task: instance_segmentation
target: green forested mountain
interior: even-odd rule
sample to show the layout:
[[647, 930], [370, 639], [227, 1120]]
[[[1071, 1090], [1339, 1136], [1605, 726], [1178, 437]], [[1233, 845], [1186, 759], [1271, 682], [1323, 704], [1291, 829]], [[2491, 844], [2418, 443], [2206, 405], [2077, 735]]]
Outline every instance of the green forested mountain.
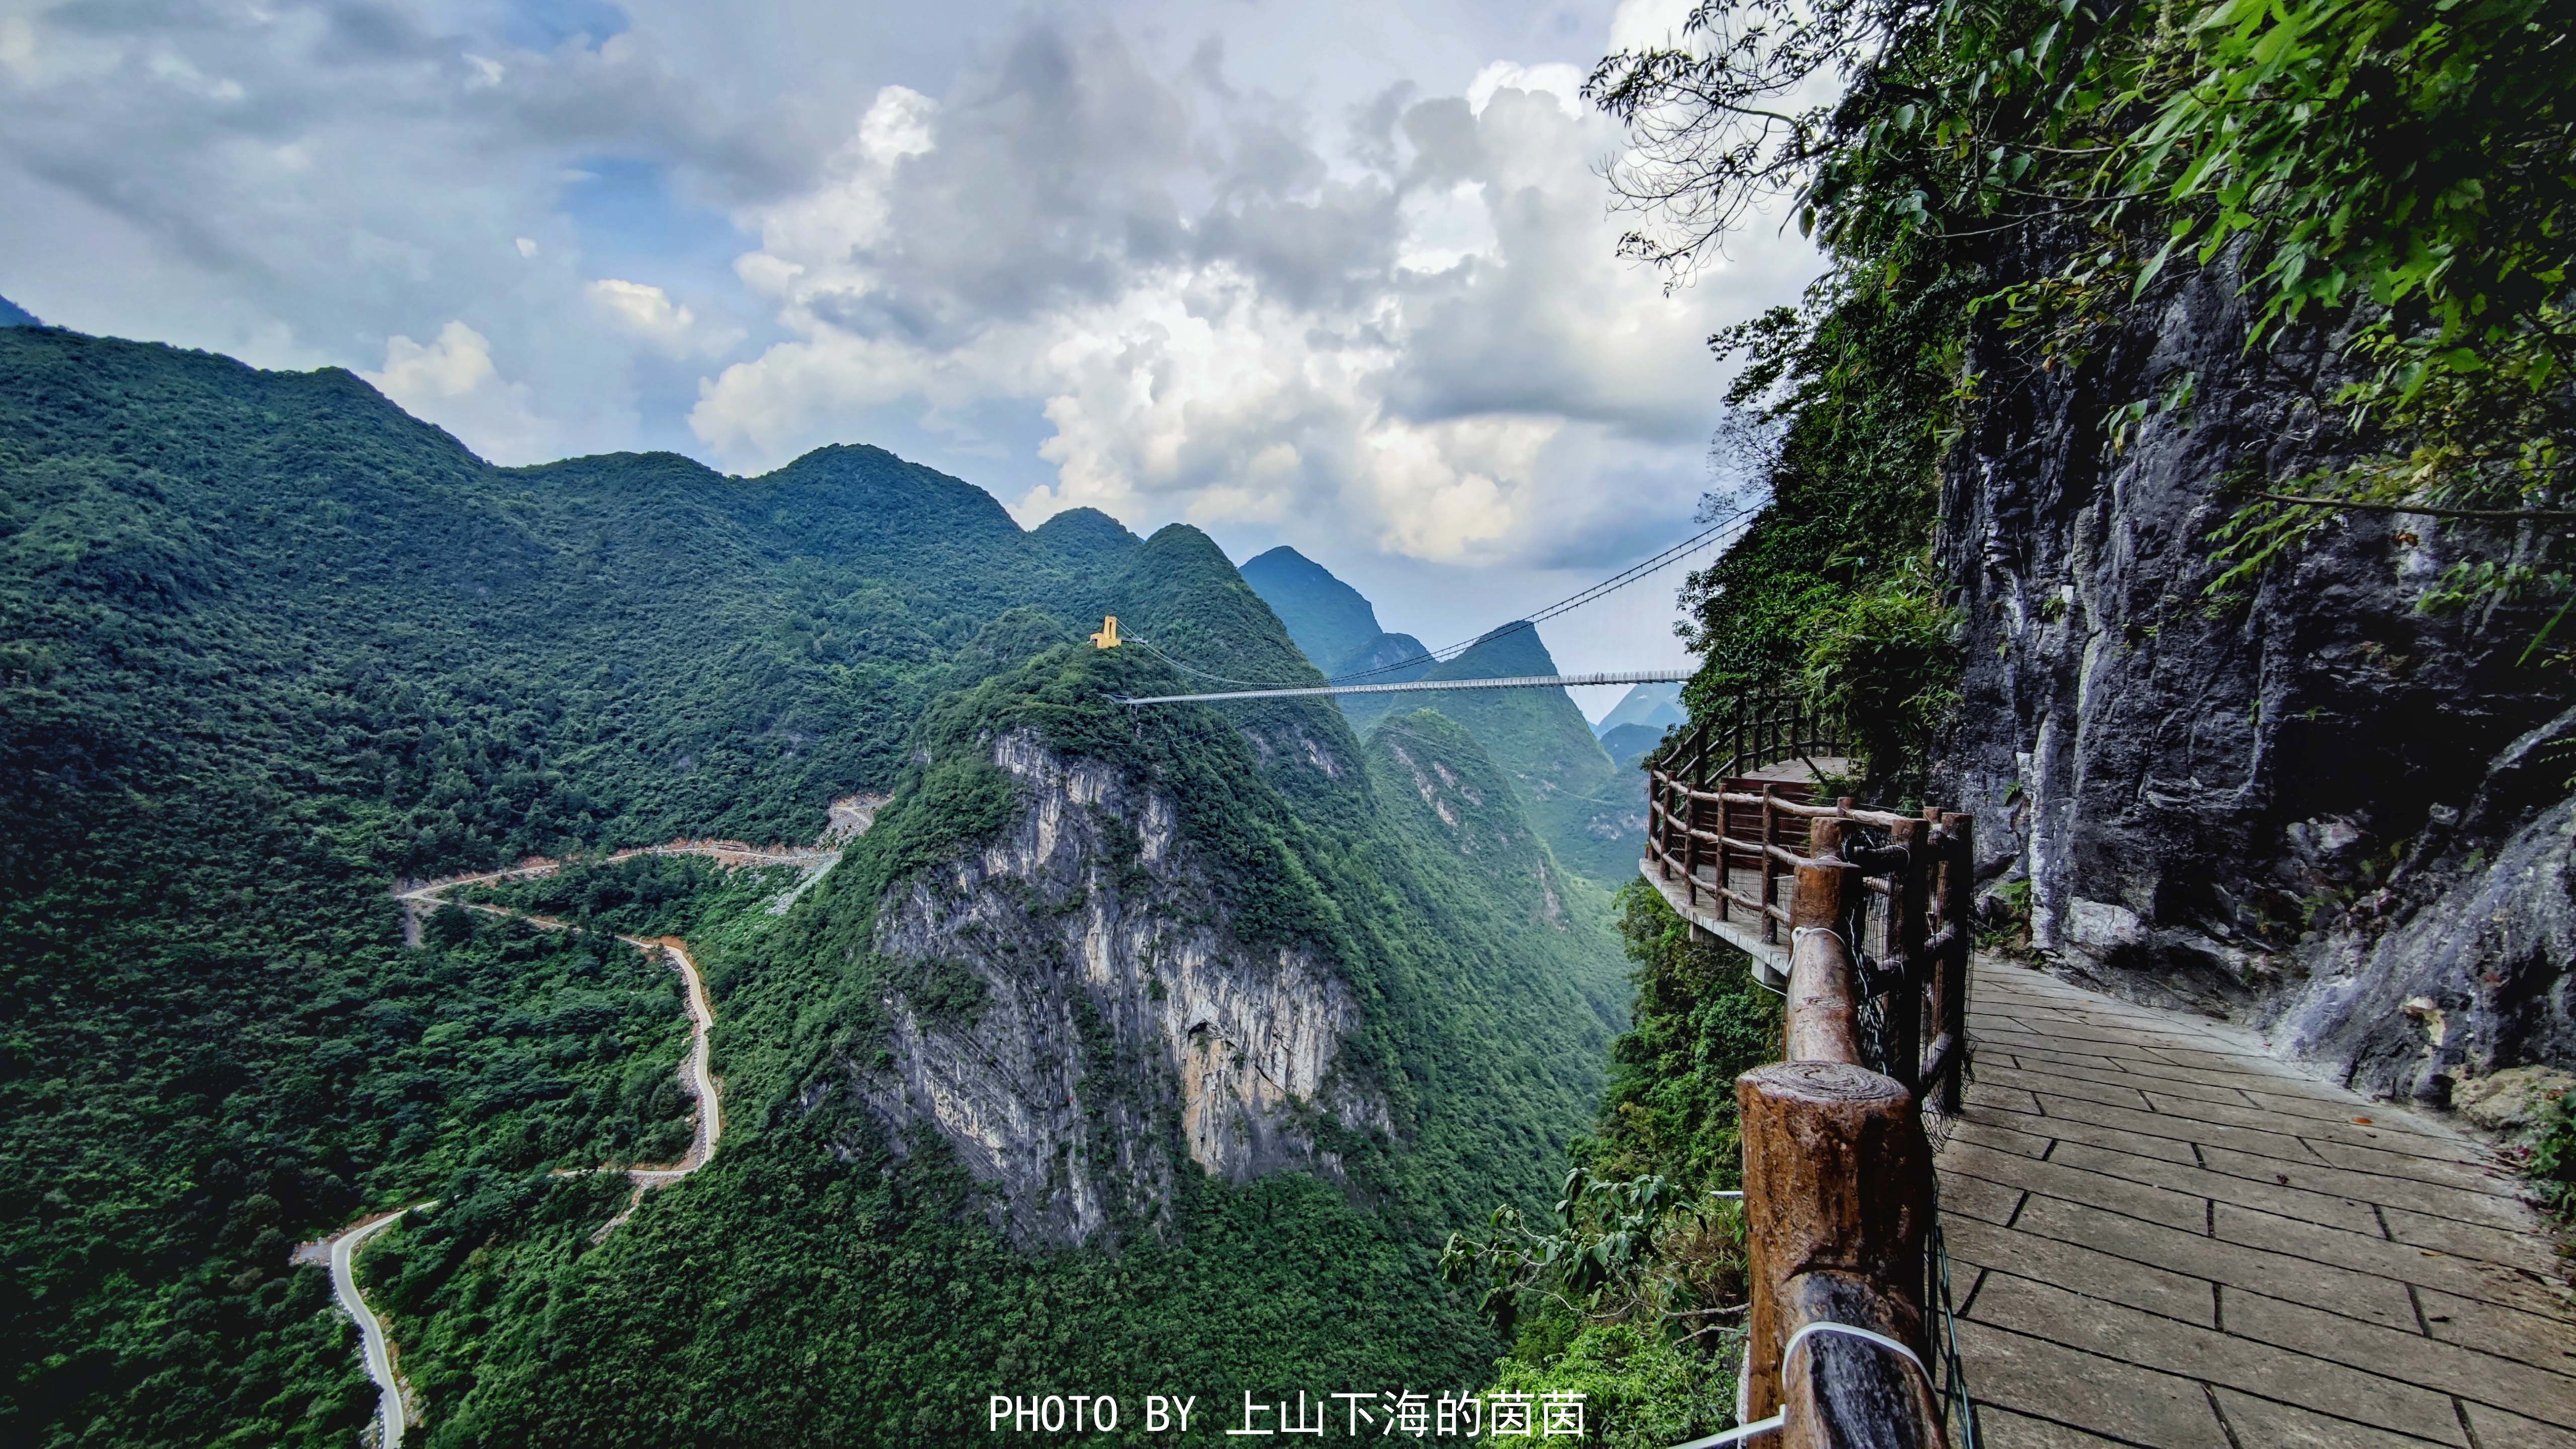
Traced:
[[1334, 670], [1336, 677], [1349, 677], [1359, 682], [1380, 683], [1410, 682], [1421, 678], [1433, 663], [1428, 650], [1412, 635], [1400, 633], [1383, 633], [1360, 651], [1345, 658]]
[[1268, 604], [1307, 659], [1327, 674], [1341, 673], [1345, 661], [1369, 648], [1383, 633], [1370, 602], [1347, 583], [1292, 548], [1280, 546], [1244, 562], [1240, 576]]
[[[1559, 689], [1515, 689], [1350, 697], [1353, 724], [1366, 730], [1393, 707], [1433, 708], [1464, 726], [1511, 778], [1528, 817], [1560, 859], [1611, 889], [1635, 873], [1644, 830], [1642, 787], [1614, 765], [1569, 695]], [[1513, 625], [1496, 630], [1458, 656], [1430, 667], [1420, 677], [1426, 681], [1555, 675], [1560, 672], [1534, 627]]]
[[1676, 683], [1635, 685], [1594, 727], [1596, 735], [1606, 739], [1613, 730], [1629, 726], [1642, 726], [1659, 732], [1670, 726], [1686, 722], [1687, 716], [1680, 704], [1681, 687]]
[[[1476, 1381], [1497, 1343], [1432, 1270], [1439, 1238], [1502, 1199], [1536, 1200], [1593, 1099], [1622, 994], [1598, 895], [1559, 872], [1476, 742], [1435, 715], [1405, 716], [1363, 748], [1336, 709], [1309, 700], [1147, 714], [1106, 700], [1180, 682], [1153, 658], [1073, 642], [1110, 611], [1183, 657], [1288, 678], [1306, 667], [1278, 619], [1193, 529], [1141, 539], [1084, 511], [1024, 532], [981, 490], [870, 448], [827, 448], [763, 478], [728, 478], [668, 454], [493, 469], [344, 373], [268, 374], [207, 354], [20, 328], [0, 333], [0, 854], [0, 1298], [0, 1438], [32, 1444], [345, 1443], [373, 1401], [317, 1268], [290, 1266], [287, 1249], [378, 1207], [443, 1198], [364, 1270], [392, 1313], [436, 1443], [938, 1443], [964, 1439], [985, 1395], [1082, 1382], [1133, 1395]], [[684, 1036], [668, 979], [602, 939], [440, 917], [407, 948], [391, 884], [510, 860], [702, 835], [806, 840], [840, 793], [893, 796], [847, 859], [785, 916], [713, 903], [681, 915], [710, 973], [729, 1132], [713, 1164], [594, 1246], [614, 1181], [548, 1171], [646, 1155], [684, 1125], [668, 1069]], [[1312, 1098], [1220, 1100], [1270, 1136], [1258, 1153], [1186, 1141], [1157, 1028], [1213, 961], [1333, 1046]], [[970, 1074], [986, 1014], [1028, 1011], [1063, 1033], [1062, 1169], [972, 1161], [902, 1074]], [[1104, 1183], [1132, 1207], [1093, 1221], [1065, 1203]]]
[[1664, 727], [1635, 724], [1623, 724], [1602, 734], [1599, 739], [1604, 752], [1622, 769], [1638, 768], [1640, 761], [1660, 744], [1666, 732]]
[[[1562, 690], [1343, 696], [1340, 702], [1353, 727], [1365, 733], [1390, 713], [1430, 707], [1464, 726], [1509, 777], [1522, 806], [1560, 860], [1611, 889], [1633, 874], [1643, 834], [1642, 793], [1612, 763], [1579, 710]], [[1368, 683], [1556, 674], [1558, 669], [1533, 626], [1501, 628], [1453, 659], [1435, 663], [1412, 636], [1379, 633], [1373, 607], [1351, 587], [1297, 552], [1282, 546], [1245, 563], [1242, 576], [1279, 616], [1310, 661], [1335, 677], [1366, 671]], [[1342, 648], [1362, 627], [1368, 631], [1355, 648], [1338, 656], [1317, 653]]]

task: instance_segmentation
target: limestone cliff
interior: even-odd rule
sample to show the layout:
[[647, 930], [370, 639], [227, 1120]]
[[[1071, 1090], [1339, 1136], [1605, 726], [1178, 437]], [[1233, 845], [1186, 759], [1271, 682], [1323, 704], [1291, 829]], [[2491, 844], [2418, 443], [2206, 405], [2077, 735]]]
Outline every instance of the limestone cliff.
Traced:
[[[2567, 997], [2572, 942], [2566, 798], [2576, 769], [2564, 699], [2517, 658], [2540, 621], [2508, 609], [2489, 616], [2426, 613], [2419, 598], [2455, 559], [2463, 525], [2404, 515], [2354, 514], [2238, 599], [2209, 598], [2211, 538], [2253, 478], [2290, 479], [2348, 456], [2353, 445], [2332, 410], [2334, 338], [2311, 332], [2250, 352], [2234, 276], [2222, 265], [2168, 284], [2151, 324], [2124, 330], [2076, 367], [2029, 368], [1997, 333], [1971, 347], [1984, 405], [1946, 470], [1940, 557], [1964, 617], [1965, 704], [1940, 791], [1980, 818], [1981, 875], [2008, 900], [2025, 889], [2033, 946], [2068, 970], [2132, 995], [2245, 1015], [2274, 1028], [2283, 1049], [2325, 1058], [2364, 1089], [2442, 1099], [2452, 1081], [2530, 1060], [2576, 1062]], [[2140, 399], [2163, 404], [2124, 430], [2120, 409]], [[2040, 273], [2047, 258], [2006, 259], [2004, 275]], [[2514, 553], [2508, 536], [2481, 539], [2491, 557]]]
[[[1249, 945], [1228, 929], [1215, 864], [1178, 835], [1175, 801], [1100, 760], [1063, 758], [1024, 728], [989, 739], [990, 758], [1020, 789], [1017, 818], [990, 842], [896, 885], [877, 908], [873, 950], [886, 964], [887, 1046], [874, 1060], [850, 1064], [852, 1086], [900, 1143], [913, 1128], [934, 1130], [992, 1192], [992, 1218], [1025, 1245], [1125, 1236], [1163, 1226], [1181, 1162], [1233, 1181], [1288, 1168], [1339, 1176], [1341, 1158], [1326, 1144], [1336, 1132], [1385, 1133], [1389, 1115], [1382, 1097], [1344, 1068], [1342, 1046], [1360, 1022], [1348, 984], [1307, 952]], [[1280, 740], [1273, 747], [1320, 751], [1316, 742]]]

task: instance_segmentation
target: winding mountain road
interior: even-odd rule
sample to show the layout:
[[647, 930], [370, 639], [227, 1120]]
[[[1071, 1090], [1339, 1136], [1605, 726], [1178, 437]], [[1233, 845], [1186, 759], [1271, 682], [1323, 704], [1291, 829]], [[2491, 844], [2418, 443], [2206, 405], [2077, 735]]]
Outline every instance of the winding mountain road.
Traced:
[[[379, 1389], [378, 1424], [378, 1449], [399, 1449], [408, 1419], [407, 1397], [393, 1360], [390, 1342], [382, 1325], [363, 1300], [354, 1278], [354, 1256], [359, 1246], [400, 1219], [408, 1208], [376, 1216], [327, 1241], [329, 1267], [336, 1301], [360, 1329], [366, 1370]], [[435, 1200], [412, 1205], [419, 1208], [435, 1207]]]
[[[648, 953], [658, 952], [683, 977], [685, 1010], [691, 1025], [692, 1043], [680, 1075], [695, 1101], [695, 1130], [687, 1153], [677, 1164], [623, 1168], [634, 1187], [627, 1206], [593, 1236], [596, 1243], [634, 1214], [646, 1191], [675, 1184], [704, 1166], [713, 1156], [724, 1130], [720, 1083], [712, 1074], [710, 1036], [715, 1018], [703, 975], [679, 936], [644, 938], [619, 934], [618, 939]], [[411, 1418], [410, 1398], [383, 1323], [365, 1302], [354, 1276], [359, 1248], [409, 1212], [437, 1207], [434, 1198], [371, 1216], [315, 1246], [327, 1257], [336, 1302], [360, 1330], [366, 1369], [379, 1392], [377, 1449], [398, 1449]], [[417, 921], [425, 909], [453, 905], [496, 916], [518, 917], [547, 930], [569, 929], [569, 922], [483, 903], [446, 901], [444, 893], [457, 887], [550, 874], [560, 866], [550, 860], [471, 876], [442, 879], [396, 894], [409, 913], [407, 936], [417, 943]], [[734, 865], [797, 865], [810, 871], [799, 892], [837, 861], [839, 852], [763, 850], [728, 841], [693, 841], [620, 853], [615, 859], [648, 854], [700, 854]]]

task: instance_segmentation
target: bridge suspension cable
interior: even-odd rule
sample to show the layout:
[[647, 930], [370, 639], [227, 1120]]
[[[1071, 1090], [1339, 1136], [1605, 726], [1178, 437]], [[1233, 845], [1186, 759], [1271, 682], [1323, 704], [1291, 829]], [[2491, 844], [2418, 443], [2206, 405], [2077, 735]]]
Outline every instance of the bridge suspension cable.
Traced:
[[1522, 631], [1610, 595], [1716, 543], [1730, 529], [1750, 518], [1759, 508], [1745, 506], [1719, 519], [1699, 532], [1634, 565], [1520, 619], [1450, 645], [1373, 668], [1330, 677], [1322, 688], [1287, 680], [1255, 681], [1220, 675], [1182, 662], [1144, 638], [1128, 633], [1117, 644], [1139, 646], [1178, 671], [1214, 682], [1238, 686], [1240, 691], [1121, 700], [1127, 704], [1425, 689], [1484, 687], [1537, 687], [1547, 684], [1677, 682], [1693, 677], [1688, 673], [1658, 672], [1593, 676], [1531, 677], [1510, 681], [1431, 681], [1369, 686], [1366, 681], [1407, 668], [1450, 662], [1478, 645]]
[[1145, 697], [1112, 697], [1113, 702], [1126, 705], [1142, 705], [1235, 700], [1401, 692], [1629, 685], [1648, 683], [1685, 682], [1694, 676], [1691, 670], [1663, 669], [1564, 675], [1455, 680], [1430, 680], [1375, 684], [1338, 684]]

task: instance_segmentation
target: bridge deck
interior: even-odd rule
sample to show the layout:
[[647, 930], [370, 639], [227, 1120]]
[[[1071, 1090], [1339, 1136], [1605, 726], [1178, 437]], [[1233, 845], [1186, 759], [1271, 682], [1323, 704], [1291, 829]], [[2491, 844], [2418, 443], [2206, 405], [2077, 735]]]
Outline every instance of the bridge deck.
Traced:
[[2345, 1092], [2266, 1055], [2250, 1032], [2122, 1002], [2027, 969], [1980, 960], [1971, 999], [1976, 1081], [1938, 1159], [1962, 1350], [1993, 1449], [2129, 1444], [2169, 1449], [2367, 1449], [2434, 1444], [2471, 1449], [2576, 1449], [2576, 1329], [2553, 1234], [2481, 1146], [2436, 1120]]

